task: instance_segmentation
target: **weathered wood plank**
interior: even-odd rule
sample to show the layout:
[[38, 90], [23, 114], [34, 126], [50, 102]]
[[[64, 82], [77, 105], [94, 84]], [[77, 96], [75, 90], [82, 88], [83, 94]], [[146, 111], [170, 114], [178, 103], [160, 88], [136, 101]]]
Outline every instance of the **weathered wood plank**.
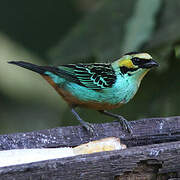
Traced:
[[120, 138], [124, 144], [128, 145], [128, 147], [167, 142], [180, 141], [180, 116], [175, 117], [161, 118], [155, 118], [143, 119], [135, 121], [130, 122], [133, 128], [134, 134], [131, 136], [123, 131], [119, 123], [115, 122], [102, 124], [95, 124], [96, 131], [99, 136], [91, 136], [80, 126], [61, 127], [47, 130], [43, 130], [34, 132], [23, 133], [19, 133], [4, 135], [0, 135], [0, 150], [16, 149], [23, 148], [31, 148], [54, 147], [59, 147], [76, 146], [80, 144], [85, 143], [90, 141], [112, 136]]
[[142, 179], [157, 179], [161, 180], [170, 178], [178, 178], [178, 172], [180, 172], [180, 141], [176, 142], [157, 144], [136, 147], [132, 147], [124, 150], [96, 153], [88, 155], [81, 155], [73, 157], [52, 160], [48, 161], [44, 161], [36, 163], [0, 168], [0, 175], [1, 179], [16, 179], [20, 180], [31, 179], [51, 179], [55, 180], [58, 179], [69, 180], [88, 179], [99, 180], [120, 179], [124, 180], [135, 177], [145, 177]]

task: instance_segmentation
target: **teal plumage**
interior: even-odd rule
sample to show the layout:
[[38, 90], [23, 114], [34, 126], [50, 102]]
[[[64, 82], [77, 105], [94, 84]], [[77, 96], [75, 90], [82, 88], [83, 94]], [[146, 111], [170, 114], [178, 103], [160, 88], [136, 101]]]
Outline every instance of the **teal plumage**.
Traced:
[[[67, 73], [65, 77], [61, 77], [49, 71], [45, 72], [45, 74], [49, 75], [58, 86], [64, 89], [69, 92], [74, 96], [83, 101], [95, 101], [103, 103], [107, 103], [114, 104], [121, 103], [123, 104], [128, 102], [135, 94], [139, 86], [140, 82], [137, 80], [139, 76], [144, 70], [136, 74], [136, 77], [132, 77], [125, 74], [120, 73], [118, 68], [114, 70], [110, 63], [106, 64], [72, 64], [58, 67], [59, 69], [64, 71]], [[95, 69], [93, 73], [92, 69]]]
[[[81, 106], [95, 109], [101, 112], [112, 116], [116, 117], [118, 116], [108, 112], [104, 111], [106, 110], [116, 108], [128, 102], [133, 98], [139, 87], [141, 81], [144, 76], [149, 70], [151, 68], [158, 65], [152, 58], [149, 54], [145, 53], [128, 53], [121, 58], [117, 60], [112, 63], [105, 63], [83, 64], [83, 63], [63, 65], [55, 67], [53, 66], [40, 66], [21, 61], [13, 61], [9, 63], [18, 65], [36, 72], [42, 75], [56, 90], [67, 102], [71, 107], [73, 113], [82, 124], [88, 129], [90, 128], [89, 124], [85, 123], [78, 115], [73, 108], [77, 106]], [[132, 130], [127, 121], [120, 116], [117, 117], [122, 121], [123, 126], [130, 131]]]
[[[137, 91], [138, 85], [137, 83], [132, 81], [131, 78], [124, 78], [123, 75], [113, 72], [112, 74], [108, 74], [111, 72], [108, 72], [107, 76], [103, 77], [100, 75], [99, 81], [95, 80], [99, 78], [98, 77], [94, 78], [94, 74], [90, 73], [89, 74], [89, 69], [86, 70], [84, 74], [78, 75], [80, 74], [75, 71], [70, 73], [74, 76], [78, 78], [76, 79], [72, 79], [67, 76], [65, 81], [65, 79], [61, 77], [60, 77], [49, 71], [45, 72], [45, 74], [49, 75], [53, 80], [59, 87], [64, 89], [69, 92], [74, 96], [83, 101], [98, 101], [96, 102], [115, 104], [122, 102], [123, 103], [127, 103], [135, 93]], [[63, 68], [61, 66], [57, 68]], [[71, 70], [72, 71], [72, 67], [68, 72]], [[111, 78], [108, 77], [111, 76]], [[121, 89], [121, 91], [118, 90]], [[104, 83], [99, 83], [102, 82]]]

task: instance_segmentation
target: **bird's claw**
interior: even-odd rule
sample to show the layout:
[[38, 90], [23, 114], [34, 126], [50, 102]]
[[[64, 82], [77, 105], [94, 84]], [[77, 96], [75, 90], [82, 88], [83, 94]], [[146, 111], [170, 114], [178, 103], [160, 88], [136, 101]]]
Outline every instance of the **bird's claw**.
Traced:
[[84, 121], [83, 126], [91, 135], [95, 135], [98, 136], [96, 132], [95, 127], [94, 128], [93, 124], [86, 122], [85, 123]]
[[131, 126], [127, 120], [121, 116], [118, 117], [118, 118], [121, 124], [123, 129], [127, 131], [132, 135], [133, 134], [133, 130]]

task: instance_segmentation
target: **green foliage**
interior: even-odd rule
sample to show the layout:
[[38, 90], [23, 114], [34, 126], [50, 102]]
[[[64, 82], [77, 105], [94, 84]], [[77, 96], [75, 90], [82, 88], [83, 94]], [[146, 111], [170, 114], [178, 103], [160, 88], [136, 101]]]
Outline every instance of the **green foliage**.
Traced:
[[96, 8], [92, 12], [87, 14], [76, 26], [72, 28], [72, 31], [65, 37], [63, 41], [60, 41], [57, 47], [51, 49], [50, 53], [53, 61], [60, 64], [62, 59], [66, 59], [66, 63], [71, 62], [73, 60], [77, 62], [81, 60], [90, 56], [94, 56], [100, 61], [106, 61], [111, 58], [118, 58], [122, 51], [121, 52], [125, 30], [124, 26], [126, 23], [128, 18], [133, 15], [134, 2], [130, 0], [125, 1], [127, 2], [117, 0], [115, 1], [111, 1], [105, 0], [98, 3]]

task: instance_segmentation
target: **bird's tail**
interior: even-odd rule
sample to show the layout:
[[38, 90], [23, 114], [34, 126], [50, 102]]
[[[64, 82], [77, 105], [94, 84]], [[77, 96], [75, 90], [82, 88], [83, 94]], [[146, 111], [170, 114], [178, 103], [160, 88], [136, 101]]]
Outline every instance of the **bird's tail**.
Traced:
[[63, 78], [68, 80], [69, 81], [76, 82], [76, 78], [73, 75], [67, 71], [54, 66], [41, 66], [26, 62], [22, 61], [9, 61], [8, 63], [17, 65], [18, 66], [25, 68], [40, 74], [44, 77], [48, 76], [52, 79], [57, 79], [57, 75], [59, 78]]
[[17, 65], [18, 66], [31, 70], [40, 74], [44, 74], [44, 72], [49, 71], [51, 69], [52, 71], [53, 67], [44, 66], [40, 66], [30, 63], [22, 61], [9, 61], [8, 63]]

